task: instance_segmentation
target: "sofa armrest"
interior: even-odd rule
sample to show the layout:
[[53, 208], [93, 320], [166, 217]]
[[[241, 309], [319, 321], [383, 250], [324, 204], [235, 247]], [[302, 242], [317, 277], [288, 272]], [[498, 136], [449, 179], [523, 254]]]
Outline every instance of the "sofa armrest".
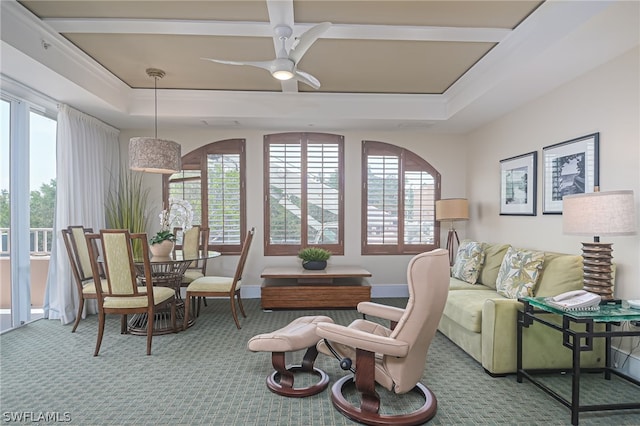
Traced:
[[523, 309], [523, 304], [515, 299], [489, 299], [484, 302], [482, 314], [482, 364], [485, 369], [494, 374], [500, 374], [516, 371], [517, 339], [517, 311]]

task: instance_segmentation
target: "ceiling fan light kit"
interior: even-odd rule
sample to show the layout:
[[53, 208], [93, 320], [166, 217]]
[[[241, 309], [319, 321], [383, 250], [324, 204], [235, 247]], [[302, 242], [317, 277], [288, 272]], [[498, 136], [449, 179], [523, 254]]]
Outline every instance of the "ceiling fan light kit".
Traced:
[[246, 65], [268, 70], [274, 78], [284, 81], [292, 79], [295, 79], [316, 89], [320, 89], [320, 83], [317, 78], [303, 71], [297, 69], [297, 66], [302, 57], [317, 39], [331, 26], [331, 22], [325, 22], [313, 26], [294, 41], [290, 50], [287, 53], [286, 42], [291, 36], [293, 32], [292, 27], [280, 25], [274, 28], [274, 34], [280, 42], [280, 47], [277, 52], [275, 60], [258, 62], [254, 61], [231, 61], [208, 58], [201, 58], [201, 59], [223, 64], [232, 65]]
[[271, 73], [274, 78], [285, 81], [293, 78], [294, 74], [293, 70], [295, 65], [291, 60], [287, 59], [276, 59], [273, 61], [273, 65]]

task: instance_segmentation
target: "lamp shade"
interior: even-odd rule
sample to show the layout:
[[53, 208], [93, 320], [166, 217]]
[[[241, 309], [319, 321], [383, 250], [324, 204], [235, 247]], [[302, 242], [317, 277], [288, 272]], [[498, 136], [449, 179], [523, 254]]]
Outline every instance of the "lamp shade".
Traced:
[[469, 208], [467, 199], [459, 198], [452, 198], [450, 199], [446, 199], [436, 200], [435, 205], [435, 220], [440, 221], [467, 220], [469, 219]]
[[166, 174], [175, 173], [181, 170], [181, 146], [177, 143], [173, 141], [148, 137], [135, 137], [130, 139], [129, 146], [129, 165], [131, 170], [153, 173], [157, 173]]
[[618, 191], [596, 192], [591, 193], [563, 196], [563, 233], [571, 235], [610, 236], [635, 234], [636, 228], [634, 197], [632, 190], [622, 190]]

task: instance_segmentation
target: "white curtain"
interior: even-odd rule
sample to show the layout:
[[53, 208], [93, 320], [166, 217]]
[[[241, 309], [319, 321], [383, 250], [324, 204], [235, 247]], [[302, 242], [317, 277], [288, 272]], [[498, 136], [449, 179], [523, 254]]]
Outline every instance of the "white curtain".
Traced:
[[[60, 319], [64, 325], [75, 321], [79, 300], [71, 272], [69, 261], [60, 231], [70, 225], [80, 225], [92, 228], [96, 231], [105, 227], [105, 199], [111, 176], [118, 175], [119, 163], [119, 130], [66, 105], [60, 105], [57, 120], [57, 178], [56, 207], [54, 223], [54, 243], [52, 247], [44, 305], [44, 317], [51, 319]], [[95, 312], [95, 304], [85, 304], [85, 316], [87, 308]]]

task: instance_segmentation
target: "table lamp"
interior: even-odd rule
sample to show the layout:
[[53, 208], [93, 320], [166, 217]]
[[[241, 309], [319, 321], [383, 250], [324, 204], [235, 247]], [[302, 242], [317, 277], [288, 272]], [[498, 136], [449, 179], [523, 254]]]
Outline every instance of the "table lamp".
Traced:
[[459, 239], [456, 231], [454, 227], [454, 222], [457, 220], [469, 220], [469, 211], [467, 199], [461, 198], [452, 198], [450, 199], [446, 199], [436, 200], [435, 205], [435, 220], [442, 222], [450, 221], [450, 227], [448, 232], [447, 243], [446, 247], [449, 252], [449, 257], [450, 265], [452, 266], [454, 262], [455, 250], [455, 244], [459, 245]]
[[612, 243], [600, 243], [600, 236], [612, 236], [633, 235], [636, 231], [634, 197], [632, 189], [616, 191], [598, 192], [563, 196], [563, 233], [570, 235], [583, 235], [594, 236], [594, 242], [582, 242], [583, 258], [584, 284], [583, 289], [601, 296], [603, 301], [612, 301], [614, 289], [612, 279]]

